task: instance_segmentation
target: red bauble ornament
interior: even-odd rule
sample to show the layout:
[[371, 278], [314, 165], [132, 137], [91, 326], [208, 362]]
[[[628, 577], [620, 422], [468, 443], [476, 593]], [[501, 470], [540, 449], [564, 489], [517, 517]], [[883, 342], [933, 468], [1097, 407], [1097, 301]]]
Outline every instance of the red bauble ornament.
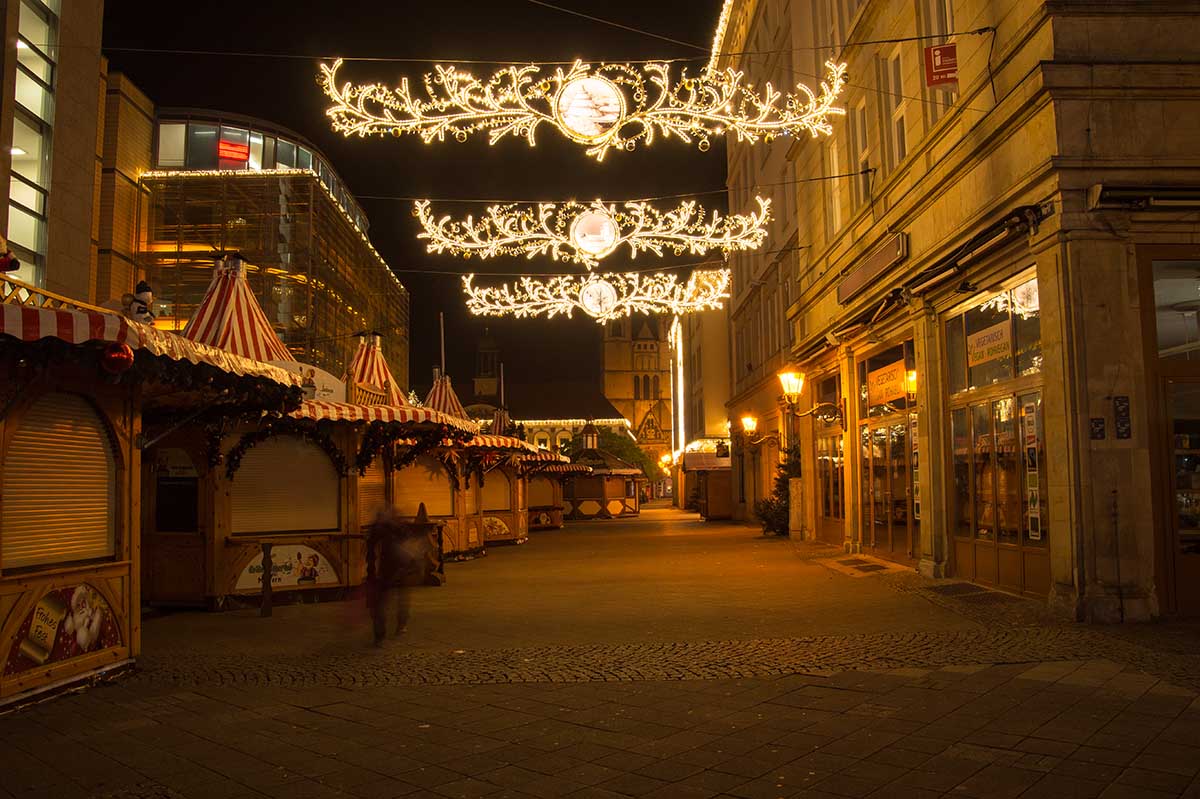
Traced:
[[101, 360], [102, 368], [110, 374], [117, 375], [127, 371], [134, 363], [134, 351], [124, 342], [111, 343], [104, 351]]

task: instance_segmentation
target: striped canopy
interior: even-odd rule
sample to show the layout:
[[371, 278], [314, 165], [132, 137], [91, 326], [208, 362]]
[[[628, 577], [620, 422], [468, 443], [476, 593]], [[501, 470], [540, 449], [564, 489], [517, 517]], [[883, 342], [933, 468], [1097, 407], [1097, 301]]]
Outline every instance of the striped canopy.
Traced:
[[468, 418], [465, 410], [454, 390], [449, 377], [445, 375], [441, 375], [436, 378], [424, 405], [445, 414], [458, 417], [464, 419]]
[[306, 400], [291, 416], [302, 419], [354, 422], [405, 423], [423, 423], [442, 424], [461, 430], [474, 432], [474, 426], [465, 420], [451, 417], [427, 408], [400, 407], [383, 405], [373, 405], [369, 406], [346, 403], [314, 400]]
[[185, 338], [217, 347], [241, 356], [261, 361], [295, 361], [294, 356], [279, 339], [246, 281], [243, 260], [237, 256], [228, 256], [217, 264], [210, 284], [202, 301], [182, 333]]
[[386, 404], [398, 407], [412, 407], [398, 386], [383, 355], [379, 336], [373, 335], [360, 338], [360, 343], [342, 379], [349, 389], [358, 383], [385, 392]]

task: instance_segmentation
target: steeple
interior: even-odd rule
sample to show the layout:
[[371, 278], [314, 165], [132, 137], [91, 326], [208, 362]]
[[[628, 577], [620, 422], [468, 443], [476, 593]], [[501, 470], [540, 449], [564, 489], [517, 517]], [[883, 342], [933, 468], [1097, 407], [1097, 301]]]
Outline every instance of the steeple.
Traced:
[[486, 327], [477, 345], [476, 362], [476, 372], [474, 378], [474, 398], [476, 402], [488, 402], [494, 405], [499, 400], [500, 350], [495, 340], [490, 333]]

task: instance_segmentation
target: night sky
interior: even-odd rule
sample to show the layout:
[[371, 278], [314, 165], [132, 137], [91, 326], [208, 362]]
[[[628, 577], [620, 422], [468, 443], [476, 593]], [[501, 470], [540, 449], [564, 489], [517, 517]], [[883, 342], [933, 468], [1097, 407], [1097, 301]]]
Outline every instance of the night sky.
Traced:
[[[536, 383], [555, 378], [599, 380], [599, 331], [595, 321], [579, 312], [574, 319], [481, 319], [466, 312], [458, 277], [418, 274], [423, 270], [494, 272], [561, 272], [579, 269], [544, 259], [463, 260], [450, 255], [428, 255], [415, 236], [419, 229], [408, 202], [366, 198], [372, 195], [443, 198], [626, 199], [723, 188], [726, 156], [719, 141], [706, 154], [675, 139], [609, 155], [601, 165], [550, 127], [540, 129], [536, 148], [511, 138], [489, 147], [482, 135], [466, 143], [425, 144], [416, 136], [348, 140], [331, 130], [323, 113], [327, 103], [316, 81], [318, 61], [305, 58], [128, 53], [110, 48], [144, 48], [319, 55], [453, 58], [611, 61], [702, 56], [699, 51], [518, 0], [483, 2], [427, 2], [342, 0], [322, 3], [209, 0], [203, 3], [167, 4], [137, 0], [107, 0], [103, 41], [112, 68], [126, 73], [157, 105], [209, 108], [260, 117], [293, 129], [322, 149], [369, 215], [371, 240], [411, 292], [412, 309], [410, 382], [426, 387], [437, 358], [437, 313], [446, 313], [448, 369], [459, 384], [474, 373], [474, 345], [486, 325], [499, 342], [509, 383]], [[710, 48], [721, 0], [555, 0], [558, 5]], [[395, 85], [403, 75], [419, 76], [429, 64], [362, 61], [342, 67], [341, 78]], [[603, 261], [601, 270], [620, 270], [629, 262], [618, 253]], [[438, 205], [457, 217], [485, 206]], [[723, 195], [701, 197], [706, 207], [725, 209]], [[633, 264], [639, 268], [658, 265], [643, 253]], [[469, 66], [477, 75], [499, 67]]]

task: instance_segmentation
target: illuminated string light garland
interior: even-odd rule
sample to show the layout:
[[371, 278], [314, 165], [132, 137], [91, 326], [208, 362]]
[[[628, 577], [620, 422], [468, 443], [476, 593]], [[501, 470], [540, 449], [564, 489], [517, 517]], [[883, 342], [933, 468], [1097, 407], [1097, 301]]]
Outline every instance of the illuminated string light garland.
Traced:
[[721, 308], [729, 295], [730, 269], [695, 271], [685, 283], [680, 283], [675, 276], [660, 274], [616, 273], [582, 276], [557, 276], [544, 281], [531, 277], [523, 277], [511, 287], [507, 284], [497, 287], [477, 287], [473, 285], [475, 274], [463, 276], [463, 286], [468, 308], [474, 315], [527, 317], [564, 315], [571, 319], [575, 310], [581, 310], [602, 323], [637, 313], [656, 314], [681, 314]]
[[694, 201], [687, 201], [672, 210], [662, 211], [643, 201], [626, 202], [622, 208], [597, 200], [587, 205], [575, 202], [529, 205], [509, 204], [492, 206], [478, 219], [471, 215], [460, 221], [447, 216], [435, 218], [430, 201], [418, 201], [413, 211], [424, 229], [417, 237], [428, 241], [427, 249], [431, 254], [448, 252], [468, 258], [479, 257], [550, 255], [553, 259], [578, 263], [590, 270], [624, 244], [633, 258], [640, 252], [705, 255], [714, 248], [726, 252], [757, 249], [765, 241], [770, 215], [770, 199], [757, 197], [758, 210], [747, 215], [707, 216], [704, 208]]
[[533, 147], [538, 126], [550, 125], [572, 141], [588, 146], [587, 153], [602, 161], [610, 149], [634, 149], [639, 142], [652, 143], [656, 135], [676, 136], [707, 151], [712, 137], [734, 133], [740, 141], [755, 142], [778, 135], [831, 134], [829, 118], [846, 112], [834, 104], [845, 85], [846, 65], [827, 62], [828, 76], [816, 92], [800, 82], [791, 93], [783, 94], [767, 83], [761, 95], [743, 81], [743, 73], [730, 67], [722, 72], [707, 66], [698, 78], [689, 78], [685, 68], [674, 81], [669, 63], [589, 65], [579, 61], [543, 74], [544, 65], [508, 66], [482, 80], [452, 66], [439, 66], [422, 77], [423, 97], [404, 78], [396, 89], [378, 84], [338, 83], [337, 72], [343, 62], [340, 58], [331, 65], [322, 63], [320, 81], [333, 105], [326, 111], [334, 130], [349, 136], [416, 134], [428, 143], [452, 136], [461, 143], [475, 133], [487, 131], [491, 145], [507, 136], [522, 137]]

